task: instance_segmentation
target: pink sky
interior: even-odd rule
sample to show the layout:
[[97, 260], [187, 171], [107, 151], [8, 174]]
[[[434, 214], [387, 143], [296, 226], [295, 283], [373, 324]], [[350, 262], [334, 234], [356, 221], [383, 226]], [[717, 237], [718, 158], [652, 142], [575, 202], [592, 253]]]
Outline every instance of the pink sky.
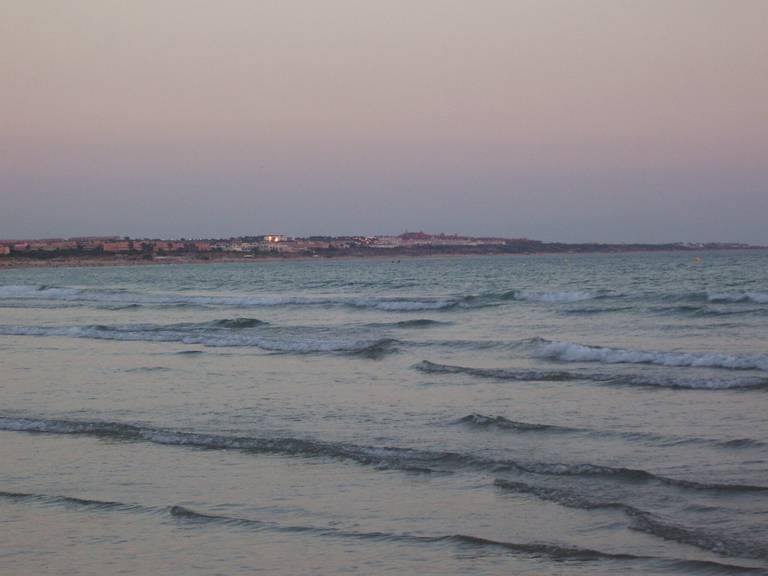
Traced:
[[768, 244], [768, 3], [761, 0], [590, 0], [448, 1], [294, 1], [97, 0], [43, 1], [7, 0], [0, 9], [0, 237], [70, 235], [90, 233], [203, 236], [268, 232], [309, 233], [399, 232], [406, 228], [526, 236], [551, 240], [741, 240]]

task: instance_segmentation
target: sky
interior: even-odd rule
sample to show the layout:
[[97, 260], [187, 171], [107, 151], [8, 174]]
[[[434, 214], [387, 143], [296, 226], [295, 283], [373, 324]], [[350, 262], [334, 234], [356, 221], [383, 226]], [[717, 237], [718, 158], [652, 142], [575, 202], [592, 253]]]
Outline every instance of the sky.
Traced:
[[0, 238], [33, 238], [115, 234], [137, 237], [220, 237], [255, 234], [390, 234], [407, 230], [531, 238], [549, 241], [657, 242], [680, 241], [737, 241], [768, 245], [768, 4], [765, 0], [222, 0], [4, 0], [0, 5]]

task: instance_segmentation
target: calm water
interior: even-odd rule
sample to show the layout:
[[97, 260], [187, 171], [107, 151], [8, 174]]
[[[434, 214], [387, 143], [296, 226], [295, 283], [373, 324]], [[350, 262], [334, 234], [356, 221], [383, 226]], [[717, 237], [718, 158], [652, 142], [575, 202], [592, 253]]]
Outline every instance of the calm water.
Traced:
[[288, 262], [88, 269], [13, 270], [0, 272], [0, 571], [4, 574], [386, 574], [768, 574], [768, 252], [664, 254]]

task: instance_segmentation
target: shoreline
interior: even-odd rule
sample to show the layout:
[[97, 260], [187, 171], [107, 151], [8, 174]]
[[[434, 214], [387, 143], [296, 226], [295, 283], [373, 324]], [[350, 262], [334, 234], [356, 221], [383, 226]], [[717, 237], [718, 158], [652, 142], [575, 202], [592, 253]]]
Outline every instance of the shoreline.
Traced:
[[690, 249], [658, 249], [598, 250], [567, 250], [524, 252], [498, 252], [456, 251], [434, 252], [401, 252], [392, 254], [372, 253], [351, 253], [347, 254], [238, 256], [226, 255], [211, 257], [203, 257], [192, 255], [166, 256], [149, 259], [126, 255], [116, 255], [92, 257], [74, 257], [70, 256], [48, 258], [0, 257], [0, 271], [33, 268], [90, 268], [206, 264], [255, 264], [265, 262], [354, 260], [368, 259], [398, 261], [402, 259], [421, 259], [490, 256], [519, 256], [566, 255], [570, 256], [604, 254], [670, 253], [730, 252], [751, 251], [766, 251], [768, 247], [752, 247], [750, 248]]

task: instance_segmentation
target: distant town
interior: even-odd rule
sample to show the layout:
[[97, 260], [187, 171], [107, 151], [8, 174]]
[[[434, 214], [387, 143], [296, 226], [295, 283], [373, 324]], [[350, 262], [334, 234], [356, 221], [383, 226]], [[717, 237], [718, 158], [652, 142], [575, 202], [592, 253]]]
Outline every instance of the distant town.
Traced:
[[122, 237], [118, 236], [83, 237], [25, 240], [0, 240], [0, 265], [25, 264], [76, 264], [83, 260], [93, 264], [114, 263], [180, 261], [241, 260], [261, 258], [399, 256], [418, 256], [460, 254], [519, 254], [714, 250], [757, 249], [762, 247], [741, 243], [668, 243], [664, 244], [574, 243], [547, 242], [522, 238], [477, 237], [419, 232], [407, 232], [394, 236], [324, 236], [292, 237], [280, 234], [245, 236], [222, 239], [167, 239]]

